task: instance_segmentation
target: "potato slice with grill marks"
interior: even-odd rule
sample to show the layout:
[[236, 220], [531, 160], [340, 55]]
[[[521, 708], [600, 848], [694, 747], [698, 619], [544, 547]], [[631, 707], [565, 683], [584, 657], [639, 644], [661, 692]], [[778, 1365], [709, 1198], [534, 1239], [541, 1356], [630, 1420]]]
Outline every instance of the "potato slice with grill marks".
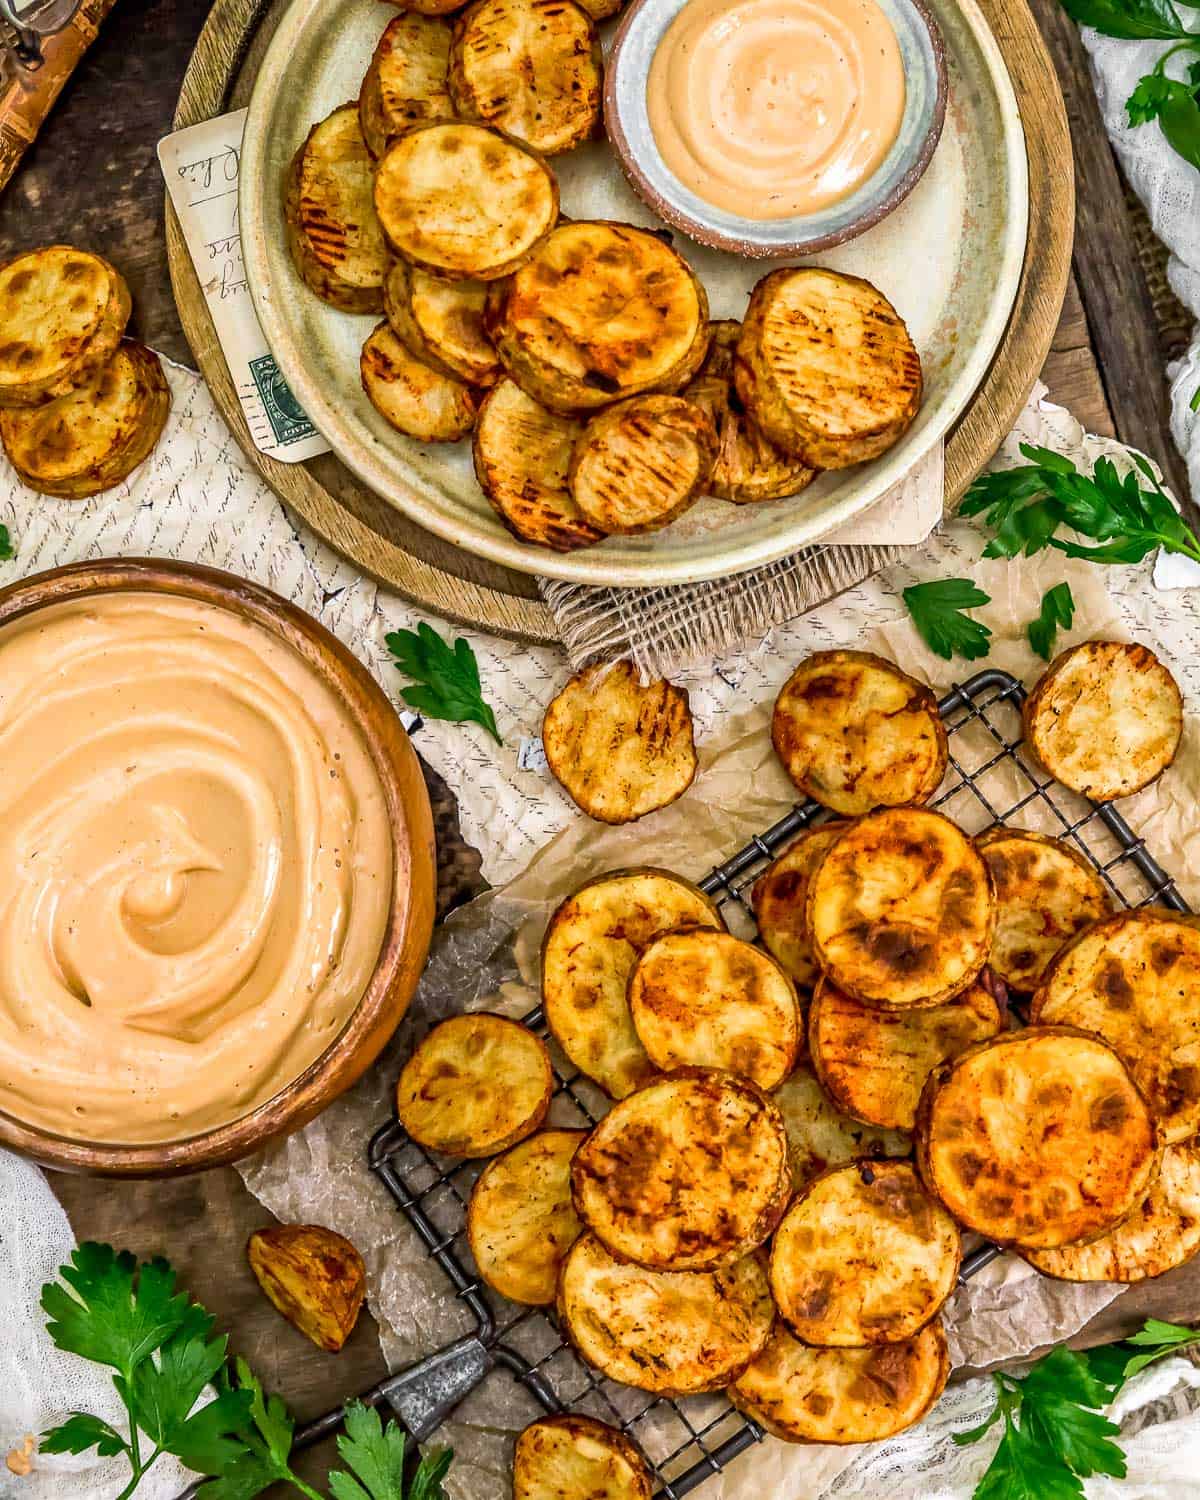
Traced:
[[610, 872], [588, 882], [558, 907], [549, 924], [542, 945], [542, 992], [547, 1022], [556, 1040], [576, 1067], [596, 1081], [611, 1097], [621, 1099], [655, 1077], [657, 1072], [638, 1039], [627, 1004], [627, 981], [639, 954], [661, 933], [683, 925], [725, 926], [714, 902], [696, 887], [666, 870], [644, 867]]
[[487, 309], [488, 326], [503, 362], [520, 386], [549, 408], [568, 413], [591, 411], [644, 391], [675, 391], [689, 380], [701, 364], [708, 345], [707, 298], [702, 283], [684, 259], [655, 233], [630, 225], [606, 221], [561, 222], [522, 268], [492, 292]]
[[1127, 796], [1149, 785], [1175, 760], [1182, 734], [1183, 710], [1181, 691], [1168, 669], [1143, 645], [1091, 640], [1062, 652], [1052, 663], [1024, 704], [1024, 725], [1028, 743], [1044, 768], [1064, 785], [1098, 802]]
[[614, 1258], [595, 1235], [584, 1233], [565, 1258], [559, 1282], [558, 1313], [565, 1333], [584, 1360], [610, 1378], [658, 1395], [679, 1396], [723, 1389], [763, 1350], [776, 1318], [763, 1258], [755, 1253], [730, 1266], [699, 1272], [654, 1272]]
[[992, 969], [1012, 990], [1027, 993], [1037, 988], [1051, 960], [1080, 930], [1110, 913], [1113, 905], [1105, 885], [1094, 866], [1072, 845], [1037, 833], [997, 826], [976, 837], [975, 841], [992, 876], [997, 902], [997, 925], [989, 962]]
[[873, 1161], [908, 1158], [912, 1149], [911, 1137], [904, 1132], [870, 1126], [843, 1113], [823, 1090], [809, 1066], [803, 1064], [771, 1095], [783, 1117], [788, 1143], [794, 1189], [801, 1191], [828, 1170], [861, 1159]]
[[573, 0], [476, 0], [456, 18], [450, 72], [450, 89], [459, 115], [495, 126], [547, 156], [559, 154], [597, 134], [601, 109], [601, 48], [594, 22]]
[[652, 1062], [665, 1071], [691, 1065], [725, 1070], [746, 1077], [764, 1091], [778, 1087], [794, 1069], [802, 1041], [801, 1015], [794, 985], [776, 962], [759, 949], [729, 934], [706, 928], [689, 928], [662, 935], [643, 952], [630, 976], [628, 996], [635, 1028]]
[[548, 1110], [553, 1088], [553, 1075], [549, 1055], [543, 1042], [525, 1027], [505, 1018], [484, 1011], [450, 1018], [434, 1028], [421, 1043], [403, 1069], [397, 1089], [397, 1111], [401, 1125], [417, 1143], [448, 1156], [475, 1158], [496, 1155], [526, 1138], [539, 1128]]
[[797, 1340], [778, 1322], [766, 1348], [727, 1391], [733, 1404], [779, 1439], [796, 1443], [851, 1444], [882, 1441], [904, 1431], [926, 1416], [942, 1394], [951, 1367], [942, 1322], [937, 1318], [909, 1340], [859, 1349], [810, 1348]]
[[393, 141], [379, 161], [375, 177], [375, 207], [387, 241], [396, 253], [418, 267], [445, 278], [490, 281], [505, 276], [524, 263], [548, 234], [558, 215], [558, 184], [546, 163], [526, 146], [482, 125], [465, 122], [433, 122], [414, 128]]
[[849, 825], [845, 820], [835, 820], [803, 831], [773, 862], [754, 884], [751, 894], [753, 912], [763, 944], [798, 985], [811, 986], [820, 974], [813, 952], [807, 926], [807, 893], [809, 880], [826, 852]]
[[663, 680], [643, 685], [634, 664], [624, 660], [588, 668], [572, 677], [549, 704], [543, 721], [542, 740], [550, 771], [581, 810], [602, 823], [621, 824], [633, 821], [676, 800], [691, 784], [698, 768], [687, 692]]
[[866, 280], [817, 267], [780, 269], [761, 279], [752, 292], [736, 354], [735, 383], [743, 404], [769, 441], [814, 469], [839, 469], [880, 456], [897, 442], [915, 419], [922, 396], [922, 364], [905, 325], [886, 297]]
[[922, 808], [900, 807], [867, 814], [842, 833], [825, 854], [808, 885], [808, 926], [818, 963], [841, 990], [865, 1003], [895, 1009], [941, 1005], [974, 981], [988, 959], [995, 925], [995, 904], [988, 869], [969, 838], [945, 816]]
[[421, 442], [453, 442], [469, 434], [475, 423], [479, 403], [477, 393], [467, 384], [424, 363], [406, 348], [386, 321], [379, 324], [363, 346], [360, 364], [362, 385], [373, 406], [395, 429]]
[[791, 1189], [786, 1131], [778, 1108], [747, 1080], [719, 1070], [682, 1068], [649, 1084], [615, 1105], [595, 1128], [572, 1163], [572, 1191], [578, 1215], [614, 1254], [650, 1269], [680, 1271], [731, 1265], [762, 1244], [778, 1223]]
[[539, 1420], [525, 1429], [517, 1439], [514, 1459], [513, 1500], [650, 1500], [653, 1486], [650, 1471], [636, 1446], [619, 1430], [592, 1418], [571, 1413]]
[[455, 114], [448, 83], [451, 36], [450, 26], [439, 18], [408, 12], [390, 20], [378, 43], [360, 91], [358, 106], [361, 131], [368, 150], [376, 159], [384, 154], [390, 141], [414, 126], [432, 120], [454, 119]]
[[503, 370], [484, 328], [483, 313], [487, 290], [482, 282], [466, 281], [445, 282], [402, 261], [395, 261], [384, 283], [384, 311], [393, 330], [415, 356], [437, 369], [477, 387], [491, 387], [501, 376]]
[[1098, 1034], [1122, 1056], [1154, 1111], [1166, 1144], [1178, 1143], [1200, 1133], [1200, 930], [1194, 922], [1162, 908], [1118, 912], [1084, 930], [1051, 964], [1031, 1005], [1031, 1019], [1040, 1024], [1067, 1024]]
[[775, 1233], [771, 1252], [770, 1281], [780, 1315], [801, 1342], [824, 1347], [856, 1347], [907, 1340], [934, 1319], [955, 1287], [961, 1258], [961, 1239], [956, 1224], [944, 1208], [924, 1191], [912, 1165], [906, 1162], [855, 1162], [818, 1178], [791, 1205]]
[[924, 1182], [961, 1224], [1000, 1244], [1030, 1249], [1053, 1249], [1097, 1239], [1124, 1221], [1145, 1198], [1159, 1168], [1158, 1136], [1150, 1109], [1122, 1060], [1095, 1035], [1060, 1026], [1034, 1026], [986, 1041], [933, 1069], [923, 1091], [916, 1124], [917, 1165]]

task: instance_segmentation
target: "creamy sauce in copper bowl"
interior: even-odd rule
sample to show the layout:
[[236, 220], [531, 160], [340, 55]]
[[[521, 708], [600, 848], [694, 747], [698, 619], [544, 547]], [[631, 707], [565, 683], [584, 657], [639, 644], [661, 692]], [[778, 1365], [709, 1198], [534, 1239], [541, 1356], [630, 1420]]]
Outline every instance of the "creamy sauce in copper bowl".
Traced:
[[392, 901], [392, 853], [384, 790], [361, 733], [348, 710], [301, 655], [260, 625], [218, 606], [165, 593], [118, 591], [40, 608], [0, 629], [0, 1109], [31, 1125], [92, 1142], [149, 1143], [179, 1139], [240, 1118], [299, 1076], [335, 1039], [362, 998], [378, 959]]
[[653, 56], [647, 83], [647, 105], [651, 128], [666, 164], [685, 187], [710, 205], [749, 220], [784, 219], [813, 213], [850, 195], [879, 169], [899, 134], [905, 107], [904, 65], [894, 28], [875, 0], [689, 0], [667, 30]]

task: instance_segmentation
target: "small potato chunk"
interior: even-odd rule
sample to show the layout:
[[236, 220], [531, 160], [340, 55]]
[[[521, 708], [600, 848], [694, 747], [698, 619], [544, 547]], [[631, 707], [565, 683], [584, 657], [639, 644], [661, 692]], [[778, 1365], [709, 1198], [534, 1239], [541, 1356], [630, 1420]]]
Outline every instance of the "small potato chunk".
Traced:
[[256, 1231], [249, 1238], [247, 1251], [250, 1267], [269, 1300], [284, 1317], [321, 1349], [337, 1353], [345, 1344], [357, 1322], [365, 1294], [366, 1274], [363, 1258], [353, 1244], [334, 1231], [318, 1225], [279, 1225]]
[[1052, 663], [1024, 704], [1025, 737], [1039, 762], [1063, 785], [1101, 803], [1129, 795], [1151, 784], [1175, 760], [1184, 726], [1181, 691], [1168, 669], [1143, 645], [1091, 640], [1062, 652]]
[[826, 1171], [859, 1160], [903, 1159], [912, 1152], [911, 1136], [899, 1131], [870, 1126], [843, 1113], [826, 1094], [808, 1065], [801, 1064], [771, 1096], [783, 1115], [795, 1191], [802, 1191]]
[[381, 36], [361, 88], [358, 105], [361, 131], [369, 152], [376, 158], [382, 156], [391, 140], [419, 123], [455, 118], [448, 82], [451, 35], [449, 24], [437, 18], [409, 11], [390, 21]]
[[1149, 1108], [1120, 1057], [1101, 1039], [1073, 1028], [1041, 1025], [999, 1035], [936, 1067], [927, 1080], [918, 1111], [916, 1131], [917, 1163], [923, 1181], [960, 1223], [999, 1244], [1038, 1250], [1085, 1243], [1108, 1233], [1132, 1214], [1148, 1193], [1159, 1168], [1158, 1136]]
[[947, 738], [934, 693], [891, 663], [870, 653], [838, 650], [815, 653], [800, 663], [780, 692], [772, 716], [772, 743], [790, 777], [801, 792], [842, 815], [855, 816], [883, 806], [927, 803], [941, 784], [948, 762]]
[[997, 923], [989, 965], [1012, 990], [1027, 993], [1037, 988], [1051, 960], [1080, 930], [1110, 913], [1112, 905], [1107, 889], [1093, 865], [1071, 844], [1036, 833], [998, 826], [977, 837], [975, 841], [992, 876], [997, 902]]
[[763, 1258], [752, 1254], [732, 1265], [701, 1272], [652, 1272], [614, 1258], [595, 1235], [584, 1233], [567, 1255], [559, 1281], [558, 1310], [563, 1330], [583, 1359], [612, 1380], [660, 1395], [679, 1396], [724, 1389], [765, 1347], [776, 1317]]
[[909, 1428], [926, 1416], [941, 1396], [951, 1367], [942, 1322], [937, 1318], [909, 1340], [862, 1349], [810, 1348], [798, 1341], [778, 1322], [765, 1349], [728, 1390], [731, 1402], [777, 1438], [794, 1443], [851, 1444], [883, 1441]]
[[810, 986], [820, 977], [807, 928], [807, 895], [809, 880], [827, 851], [849, 824], [841, 819], [803, 830], [754, 883], [751, 894], [752, 907], [761, 938], [765, 946], [798, 985]]
[[307, 286], [321, 298], [344, 312], [369, 314], [382, 311], [382, 285], [391, 260], [372, 201], [373, 162], [364, 140], [356, 104], [345, 104], [313, 127], [291, 162], [285, 185], [285, 216], [288, 243], [294, 265]]
[[542, 740], [550, 771], [581, 810], [598, 821], [610, 824], [630, 823], [676, 800], [691, 784], [698, 768], [687, 692], [663, 680], [643, 685], [632, 662], [624, 660], [591, 667], [575, 675], [550, 703], [543, 721]]
[[483, 313], [487, 290], [482, 282], [465, 281], [445, 282], [402, 261], [395, 261], [384, 283], [384, 310], [390, 326], [414, 356], [436, 369], [479, 388], [494, 385], [501, 375], [501, 366], [484, 328]]
[[699, 405], [677, 396], [647, 395], [629, 399], [592, 417], [576, 444], [567, 478], [571, 494], [589, 522], [608, 534], [633, 535], [659, 530], [685, 512], [703, 491], [715, 457], [716, 435], [709, 418]]
[[841, 469], [882, 455], [904, 435], [919, 410], [923, 385], [920, 359], [902, 319], [880, 291], [863, 279], [816, 267], [792, 267], [770, 272], [753, 289], [736, 352], [734, 374], [737, 391], [753, 420], [773, 444], [815, 469]]
[[461, 122], [435, 122], [414, 128], [393, 141], [379, 161], [375, 177], [374, 204], [391, 249], [412, 264], [447, 279], [491, 281], [509, 274], [525, 263], [549, 233], [558, 215], [558, 184], [545, 162], [528, 148], [484, 126]]
[[663, 934], [642, 953], [630, 977], [628, 995], [635, 1028], [653, 1064], [666, 1071], [685, 1066], [722, 1069], [745, 1077], [767, 1092], [779, 1086], [794, 1069], [802, 1041], [801, 1015], [794, 986], [776, 962], [761, 950], [729, 934], [699, 927]]
[[973, 843], [947, 817], [927, 809], [900, 806], [869, 814], [851, 825], [829, 849], [808, 884], [808, 926], [818, 963], [840, 990], [868, 1004], [893, 1009], [942, 1005], [978, 977], [990, 953], [995, 923], [995, 908], [990, 875]]
[[415, 12], [423, 16], [436, 17], [451, 15], [463, 8], [467, 0], [389, 0], [404, 12]]
[[545, 1119], [554, 1086], [550, 1057], [543, 1042], [524, 1027], [498, 1015], [480, 1012], [454, 1017], [435, 1027], [418, 1047], [402, 1071], [397, 1090], [397, 1112], [402, 1127], [421, 1145], [450, 1157], [477, 1158], [496, 1155], [533, 1134]]
[[462, 381], [438, 371], [414, 356], [398, 338], [386, 321], [377, 326], [363, 346], [360, 364], [362, 386], [373, 406], [390, 425], [410, 437], [426, 443], [455, 441], [467, 435], [474, 426], [479, 401], [474, 390]]
[[618, 1430], [601, 1421], [572, 1413], [542, 1419], [530, 1425], [518, 1436], [514, 1457], [513, 1500], [650, 1500], [653, 1486], [651, 1473], [636, 1446]]
[[778, 1108], [748, 1081], [717, 1070], [684, 1068], [652, 1083], [616, 1104], [592, 1132], [572, 1163], [572, 1191], [578, 1214], [614, 1255], [650, 1269], [680, 1271], [730, 1266], [764, 1242], [777, 1225], [791, 1189], [786, 1131]]
[[590, 15], [570, 0], [475, 0], [456, 18], [450, 72], [450, 86], [456, 110], [462, 118], [482, 121], [527, 144], [547, 157], [560, 153], [594, 136], [600, 124], [602, 63], [599, 37]]
[[477, 1180], [470, 1199], [467, 1223], [469, 1243], [481, 1275], [498, 1293], [520, 1304], [546, 1305], [554, 1302], [560, 1263], [582, 1228], [573, 1206], [570, 1185], [570, 1163], [587, 1132], [579, 1130], [552, 1129], [535, 1134], [490, 1163]]

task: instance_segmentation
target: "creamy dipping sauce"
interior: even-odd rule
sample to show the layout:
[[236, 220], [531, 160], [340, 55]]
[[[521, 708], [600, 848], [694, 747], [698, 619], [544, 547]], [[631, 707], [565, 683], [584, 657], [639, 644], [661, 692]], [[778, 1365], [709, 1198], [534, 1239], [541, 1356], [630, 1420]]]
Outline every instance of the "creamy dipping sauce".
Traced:
[[383, 786], [350, 712], [298, 653], [263, 627], [220, 607], [174, 595], [125, 590], [51, 605], [0, 628], [0, 1109], [28, 1123], [72, 1137], [107, 1143], [162, 1143], [233, 1121], [276, 1094], [328, 1048], [359, 1003], [378, 959], [391, 903], [391, 842]]
[[770, 220], [810, 214], [849, 195], [877, 171], [897, 138], [905, 107], [905, 75], [899, 44], [893, 27], [875, 0], [689, 0], [668, 28], [653, 56], [646, 87], [650, 125], [665, 163], [684, 186], [711, 205], [749, 220]]

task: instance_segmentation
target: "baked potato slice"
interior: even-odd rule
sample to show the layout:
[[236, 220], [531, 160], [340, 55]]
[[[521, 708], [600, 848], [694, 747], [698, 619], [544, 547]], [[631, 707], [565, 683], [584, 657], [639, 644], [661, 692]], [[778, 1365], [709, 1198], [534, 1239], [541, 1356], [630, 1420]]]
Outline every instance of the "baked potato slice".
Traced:
[[1200, 929], [1192, 922], [1162, 908], [1118, 912], [1082, 931], [1051, 964], [1031, 1004], [1031, 1019], [1039, 1024], [1075, 1026], [1101, 1036], [1123, 1058], [1155, 1114], [1165, 1143], [1174, 1145], [1200, 1133]]
[[700, 1272], [653, 1272], [614, 1258], [595, 1235], [585, 1232], [568, 1253], [560, 1275], [557, 1307], [563, 1331], [584, 1360], [609, 1378], [662, 1396], [680, 1396], [723, 1389], [763, 1350], [776, 1318], [764, 1261], [757, 1253], [728, 1266]]
[[905, 325], [887, 298], [867, 280], [817, 267], [792, 267], [773, 271], [759, 281], [752, 292], [737, 347], [734, 369], [735, 386], [748, 413], [770, 442], [814, 469], [838, 469], [876, 458], [893, 446], [911, 425], [920, 406], [923, 384], [920, 358]]
[[942, 1322], [937, 1318], [910, 1339], [886, 1345], [853, 1349], [808, 1347], [798, 1341], [778, 1322], [765, 1349], [729, 1388], [728, 1395], [735, 1406], [780, 1440], [798, 1443], [853, 1444], [882, 1441], [908, 1429], [930, 1412], [942, 1393], [951, 1367]]
[[490, 281], [507, 275], [525, 262], [549, 233], [558, 216], [558, 182], [544, 161], [526, 146], [482, 125], [466, 122], [433, 122], [415, 127], [392, 142], [379, 161], [375, 176], [374, 202], [385, 237], [396, 253], [416, 266], [446, 279]]
[[833, 1170], [816, 1180], [794, 1200], [776, 1231], [770, 1256], [770, 1284], [781, 1317], [800, 1342], [822, 1347], [860, 1347], [909, 1339], [935, 1318], [956, 1285], [961, 1258], [961, 1237], [952, 1217], [923, 1188], [910, 1162], [860, 1161]]
[[152, 451], [162, 433], [170, 409], [171, 395], [157, 354], [144, 346], [127, 339], [81, 386], [38, 407], [0, 408], [0, 440], [19, 477], [34, 491], [63, 498], [81, 499], [106, 491], [125, 481]]
[[923, 808], [897, 807], [870, 813], [847, 828], [827, 851], [809, 881], [807, 923], [818, 964], [843, 992], [868, 1004], [893, 1009], [940, 1006], [970, 984], [985, 966], [991, 947], [996, 915], [990, 874], [970, 839], [944, 815]]
[[779, 1221], [790, 1193], [791, 1181], [785, 1126], [777, 1106], [747, 1080], [718, 1070], [683, 1067], [643, 1087], [617, 1104], [597, 1125], [572, 1161], [572, 1194], [579, 1217], [612, 1253], [651, 1270], [687, 1271], [732, 1265], [765, 1241]]
[[418, 1144], [447, 1156], [475, 1159], [499, 1154], [536, 1132], [547, 1114], [554, 1085], [550, 1058], [544, 1043], [524, 1026], [493, 1013], [479, 1012], [452, 1017], [436, 1026], [417, 1047], [402, 1071], [397, 1089], [397, 1114], [402, 1127]]
[[130, 293], [124, 278], [102, 257], [64, 245], [54, 245], [16, 256], [0, 266], [0, 408], [35, 406], [89, 383], [108, 363], [122, 339], [131, 311]]
[[488, 1164], [473, 1187], [468, 1209], [466, 1234], [481, 1277], [495, 1290], [513, 1302], [528, 1305], [553, 1304], [562, 1259], [582, 1229], [571, 1199], [570, 1164], [587, 1131], [550, 1128], [531, 1136]]
[[772, 719], [772, 743], [787, 773], [801, 792], [844, 816], [856, 816], [882, 806], [926, 803], [940, 786], [948, 764], [947, 738], [936, 699], [931, 690], [879, 656], [865, 652], [839, 650], [814, 653], [799, 664], [777, 696]]
[[806, 829], [795, 838], [754, 883], [751, 893], [751, 903], [760, 936], [766, 948], [798, 985], [811, 986], [820, 975], [807, 929], [807, 892], [809, 879], [826, 852], [849, 825], [846, 821], [836, 820]]
[[356, 1326], [366, 1291], [366, 1270], [361, 1254], [349, 1240], [324, 1226], [281, 1224], [254, 1232], [248, 1240], [247, 1253], [250, 1268], [270, 1302], [294, 1326], [320, 1348], [330, 1352], [339, 1352]]
[[1096, 869], [1079, 850], [1062, 840], [999, 825], [978, 836], [975, 841], [992, 876], [996, 896], [997, 922], [989, 963], [993, 971], [1013, 990], [1026, 994], [1037, 988], [1051, 960], [1079, 931], [1112, 912], [1112, 901]]
[[777, 499], [800, 493], [816, 476], [816, 471], [774, 447], [749, 417], [733, 384], [733, 360], [742, 325], [735, 320], [720, 320], [709, 323], [710, 345], [700, 372], [683, 393], [708, 413], [718, 437], [715, 462], [704, 492], [732, 503], [744, 504]]
[[683, 928], [659, 937], [641, 954], [630, 977], [628, 995], [635, 1029], [653, 1064], [664, 1071], [690, 1066], [721, 1069], [745, 1077], [767, 1092], [783, 1084], [795, 1066], [804, 1035], [795, 987], [782, 969], [768, 954], [728, 933], [705, 928]]
[[620, 1431], [593, 1418], [570, 1413], [536, 1420], [518, 1436], [514, 1455], [513, 1500], [651, 1500], [653, 1486], [650, 1472], [638, 1448]]
[[923, 1090], [915, 1132], [917, 1165], [924, 1182], [959, 1222], [996, 1243], [1036, 1250], [1086, 1243], [1108, 1233], [1132, 1214], [1148, 1193], [1159, 1167], [1158, 1135], [1150, 1109], [1122, 1060], [1097, 1036], [1067, 1027], [1036, 1025], [983, 1042], [932, 1070]]
[[542, 995], [548, 1026], [571, 1062], [615, 1099], [623, 1098], [655, 1077], [657, 1072], [637, 1037], [627, 1003], [627, 981], [639, 954], [660, 934], [683, 924], [724, 928], [717, 905], [696, 887], [666, 870], [644, 867], [611, 872], [588, 882], [559, 906], [548, 924], [542, 947]]
[[433, 368], [412, 354], [400, 340], [386, 320], [377, 326], [364, 344], [360, 360], [361, 385], [373, 406], [390, 425], [408, 436], [426, 443], [456, 441], [467, 435], [475, 425], [479, 402], [476, 391], [458, 378]]
[[650, 395], [634, 396], [591, 417], [574, 447], [567, 483], [580, 510], [595, 527], [609, 534], [634, 535], [659, 530], [683, 514], [703, 492], [716, 454], [716, 433], [706, 412], [697, 404], [676, 395]]
[[593, 19], [572, 0], [475, 0], [455, 20], [449, 82], [455, 107], [461, 118], [481, 121], [500, 129], [546, 156], [557, 155], [597, 135], [602, 103], [602, 67], [599, 37]]
[[912, 1152], [911, 1136], [900, 1131], [869, 1126], [843, 1113], [822, 1089], [815, 1075], [807, 1065], [802, 1065], [771, 1095], [783, 1117], [795, 1191], [802, 1191], [826, 1171], [863, 1159], [872, 1161], [907, 1158]]
[[412, 11], [425, 16], [436, 17], [452, 15], [463, 8], [467, 0], [389, 0], [404, 12]]
[[503, 363], [516, 381], [543, 405], [568, 414], [587, 412], [646, 391], [675, 391], [688, 382], [703, 360], [708, 344], [707, 299], [702, 283], [684, 259], [655, 233], [630, 225], [606, 221], [562, 221], [526, 263], [488, 298], [487, 323]]
[[361, 314], [380, 313], [383, 305], [383, 284], [391, 259], [372, 200], [373, 162], [362, 134], [357, 105], [349, 102], [315, 125], [292, 159], [285, 181], [285, 218], [289, 250], [298, 273], [312, 292], [342, 311]]
[[581, 810], [598, 821], [616, 825], [631, 822], [673, 802], [690, 787], [698, 767], [687, 691], [662, 680], [643, 685], [636, 668], [627, 659], [588, 668], [572, 677], [546, 708], [541, 738], [551, 773]]
[[408, 11], [390, 20], [379, 40], [360, 91], [358, 106], [361, 132], [368, 150], [375, 159], [383, 155], [392, 139], [418, 124], [456, 117], [450, 95], [448, 77], [452, 33], [448, 23], [436, 17]]
[[446, 282], [398, 260], [393, 263], [384, 284], [384, 310], [390, 326], [412, 354], [431, 366], [475, 387], [491, 387], [503, 372], [482, 320], [487, 288], [482, 282], [466, 281]]
[[1108, 801], [1134, 793], [1149, 785], [1174, 761], [1183, 732], [1182, 692], [1170, 672], [1149, 649], [1141, 645], [1091, 640], [1064, 651], [1050, 664], [1024, 705], [1024, 724], [1027, 741], [1040, 764], [1063, 785], [1096, 801]]

